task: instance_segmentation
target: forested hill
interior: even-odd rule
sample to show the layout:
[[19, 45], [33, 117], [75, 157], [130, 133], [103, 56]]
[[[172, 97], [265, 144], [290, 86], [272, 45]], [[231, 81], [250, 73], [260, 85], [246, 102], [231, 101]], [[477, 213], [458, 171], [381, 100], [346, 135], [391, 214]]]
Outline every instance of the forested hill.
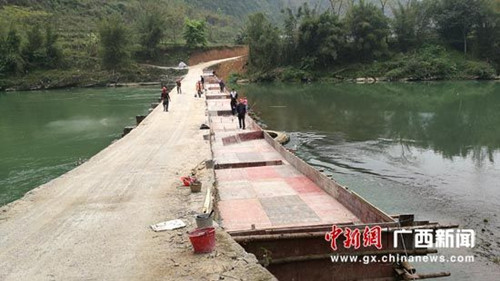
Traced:
[[134, 22], [141, 14], [137, 12], [147, 3], [151, 6], [157, 6], [157, 16], [165, 18], [170, 24], [165, 28], [170, 29], [166, 31], [172, 41], [182, 38], [176, 33], [182, 33], [182, 24], [185, 18], [197, 19], [207, 21], [209, 41], [217, 43], [232, 42], [236, 33], [244, 24], [249, 14], [261, 11], [276, 21], [280, 20], [281, 12], [286, 6], [282, 0], [247, 0], [243, 1], [223, 0], [149, 0], [145, 1], [137, 0], [47, 0], [43, 1], [33, 0], [0, 0], [0, 22], [0, 32], [5, 34], [12, 24], [19, 24], [24, 25], [28, 22], [49, 21], [62, 33], [69, 32], [89, 32], [95, 29], [100, 20], [112, 14], [116, 13], [124, 15], [128, 22]]
[[246, 17], [246, 15], [257, 12], [261, 12], [266, 14], [271, 17], [274, 17], [279, 14], [283, 6], [282, 0], [247, 0], [243, 1], [225, 0], [185, 0], [188, 4], [197, 9], [203, 9], [205, 10], [228, 15], [233, 17], [237, 20], [244, 20]]
[[330, 0], [247, 0], [243, 1], [225, 0], [185, 0], [194, 7], [216, 12], [220, 12], [233, 17], [239, 21], [246, 21], [246, 16], [253, 13], [260, 12], [267, 15], [270, 18], [275, 21], [281, 18], [283, 9], [290, 8], [294, 9], [301, 6], [302, 4], [307, 3], [312, 8], [319, 10], [325, 10], [331, 7]]
[[[37, 21], [42, 15], [35, 12], [43, 12], [60, 31], [73, 30], [92, 30], [101, 19], [113, 13], [119, 13], [127, 15], [129, 21], [133, 21], [137, 15], [136, 8], [147, 2], [158, 6], [158, 16], [171, 17], [173, 21], [182, 21], [185, 17], [205, 20], [212, 28], [208, 39], [215, 42], [226, 42], [232, 40], [235, 34], [245, 23], [249, 14], [260, 12], [266, 15], [274, 22], [280, 22], [283, 18], [283, 10], [290, 8], [294, 10], [306, 2], [310, 7], [319, 11], [324, 11], [332, 8], [341, 12], [345, 11], [350, 1], [328, 0], [246, 0], [242, 1], [228, 0], [81, 0], [77, 1], [71, 0], [0, 0], [0, 7], [19, 7], [25, 11], [16, 9], [0, 10], [0, 33], [9, 28], [11, 23], [27, 20], [31, 22]], [[386, 10], [390, 12], [390, 7], [391, 0], [367, 0], [364, 2], [371, 2], [379, 6], [383, 5], [387, 6]], [[180, 28], [174, 24], [170, 27], [178, 32]]]
[[206, 21], [208, 44], [233, 43], [236, 36], [246, 22], [249, 14], [261, 12], [268, 16], [275, 23], [281, 22], [284, 14], [281, 12], [287, 8], [294, 9], [307, 2], [310, 7], [325, 10], [330, 7], [330, 0], [248, 0], [242, 1], [226, 0], [76, 0], [0, 0], [0, 35], [6, 35], [10, 28], [14, 27], [23, 33], [25, 27], [35, 24], [42, 25], [51, 24], [54, 28], [59, 37], [59, 41], [64, 45], [71, 48], [81, 48], [84, 40], [88, 40], [92, 33], [96, 33], [97, 26], [102, 20], [112, 14], [119, 14], [123, 16], [126, 22], [132, 25], [144, 14], [145, 6], [155, 7], [154, 11], [147, 16], [163, 18], [166, 22], [164, 41], [174, 43], [182, 42], [183, 25], [186, 18]]

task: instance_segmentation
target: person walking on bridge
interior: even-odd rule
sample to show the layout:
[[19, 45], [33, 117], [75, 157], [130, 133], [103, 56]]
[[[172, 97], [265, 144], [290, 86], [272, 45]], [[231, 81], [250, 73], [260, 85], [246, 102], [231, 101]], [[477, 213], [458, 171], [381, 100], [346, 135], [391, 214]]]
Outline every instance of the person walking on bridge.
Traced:
[[224, 93], [225, 84], [223, 80], [221, 80], [223, 79], [219, 80], [220, 92], [223, 93]]
[[162, 92], [161, 97], [165, 113], [166, 112], [168, 112], [168, 108], [170, 100], [170, 97], [166, 87], [165, 86], [162, 88]]
[[237, 92], [233, 89], [230, 93], [230, 99], [231, 97], [230, 103], [232, 114], [235, 115], [236, 113], [236, 109], [238, 96]]
[[[201, 98], [202, 90], [202, 85], [201, 81], [197, 81], [196, 84], [196, 90], [199, 98]], [[196, 93], [194, 96], [196, 97]]]
[[161, 101], [163, 101], [165, 94], [166, 96], [167, 90], [166, 86], [163, 86], [162, 89], [161, 94], [161, 98], [160, 96]]
[[245, 116], [247, 112], [247, 106], [244, 104], [243, 99], [240, 99], [239, 102], [236, 107], [236, 110], [238, 114], [239, 126], [239, 128], [244, 130], [245, 128]]
[[179, 80], [176, 80], [177, 92], [178, 94], [182, 94], [181, 85], [181, 79], [177, 79]]

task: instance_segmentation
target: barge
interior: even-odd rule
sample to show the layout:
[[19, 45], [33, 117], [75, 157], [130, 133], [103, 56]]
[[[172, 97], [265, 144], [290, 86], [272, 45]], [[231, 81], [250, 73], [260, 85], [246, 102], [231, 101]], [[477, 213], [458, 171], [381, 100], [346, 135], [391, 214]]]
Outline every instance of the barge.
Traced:
[[455, 228], [455, 225], [441, 225], [427, 221], [415, 221], [413, 215], [390, 216], [352, 191], [324, 175], [287, 150], [247, 115], [246, 120], [246, 129], [239, 129], [238, 118], [232, 114], [228, 92], [221, 93], [216, 77], [208, 70], [204, 73], [207, 110], [210, 127], [210, 136], [216, 184], [214, 208], [221, 226], [249, 252], [255, 254], [260, 263], [280, 280], [413, 280], [449, 276], [449, 272], [426, 274], [417, 273], [416, 269], [402, 257], [423, 256], [436, 253], [434, 248], [415, 248], [414, 231], [421, 229]]

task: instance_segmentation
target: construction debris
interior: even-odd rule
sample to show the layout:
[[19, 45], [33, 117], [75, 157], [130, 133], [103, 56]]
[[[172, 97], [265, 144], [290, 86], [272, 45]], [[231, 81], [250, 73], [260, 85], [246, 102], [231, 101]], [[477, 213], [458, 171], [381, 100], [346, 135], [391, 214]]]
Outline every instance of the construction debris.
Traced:
[[183, 221], [179, 219], [175, 219], [175, 220], [166, 221], [155, 224], [150, 226], [155, 232], [165, 231], [168, 230], [172, 230], [180, 228], [187, 226], [186, 225]]

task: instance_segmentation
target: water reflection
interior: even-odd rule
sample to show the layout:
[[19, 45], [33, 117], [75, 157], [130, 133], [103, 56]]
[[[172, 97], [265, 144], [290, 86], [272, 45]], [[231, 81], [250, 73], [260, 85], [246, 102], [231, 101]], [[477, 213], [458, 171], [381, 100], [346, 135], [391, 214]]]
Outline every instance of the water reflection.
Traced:
[[431, 149], [450, 159], [455, 156], [472, 156], [478, 166], [485, 161], [494, 162], [494, 152], [500, 145], [500, 106], [500, 87], [499, 83], [471, 82], [429, 83], [358, 85], [349, 84], [331, 85], [297, 85], [293, 87], [283, 85], [249, 86], [244, 89], [254, 102], [254, 109], [264, 115], [267, 123], [287, 131], [311, 131], [331, 133], [341, 132], [343, 137], [336, 140], [340, 143], [344, 141], [348, 142], [387, 139], [399, 142], [403, 148], [409, 143], [418, 147]]

